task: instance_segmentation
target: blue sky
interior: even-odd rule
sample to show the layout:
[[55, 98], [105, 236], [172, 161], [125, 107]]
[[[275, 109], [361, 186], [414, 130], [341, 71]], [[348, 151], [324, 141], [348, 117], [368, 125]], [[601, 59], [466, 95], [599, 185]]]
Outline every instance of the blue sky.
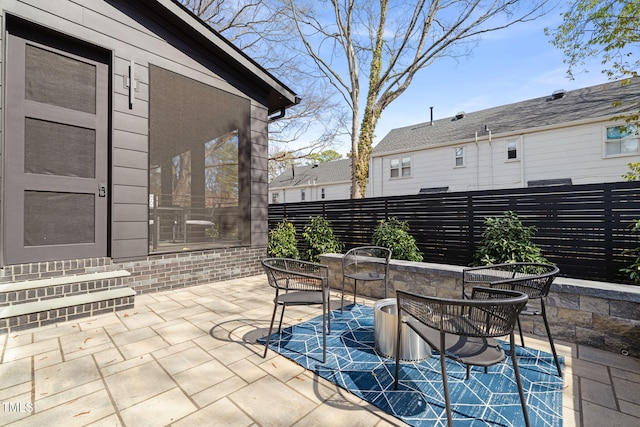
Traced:
[[[544, 34], [544, 27], [556, 28], [561, 22], [561, 10], [553, 10], [547, 15], [535, 21], [515, 25], [507, 29], [485, 35], [471, 55], [458, 61], [447, 58], [441, 59], [419, 73], [409, 89], [383, 112], [375, 133], [374, 144], [380, 141], [391, 129], [428, 121], [430, 117], [429, 107], [434, 106], [434, 120], [453, 116], [460, 111], [470, 112], [549, 95], [557, 89], [571, 90], [607, 82], [607, 77], [601, 73], [600, 61], [595, 59], [585, 66], [588, 72], [577, 73], [571, 81], [566, 75], [567, 66], [563, 63], [563, 53], [550, 43], [551, 38]], [[344, 155], [351, 150], [347, 141], [332, 148]]]

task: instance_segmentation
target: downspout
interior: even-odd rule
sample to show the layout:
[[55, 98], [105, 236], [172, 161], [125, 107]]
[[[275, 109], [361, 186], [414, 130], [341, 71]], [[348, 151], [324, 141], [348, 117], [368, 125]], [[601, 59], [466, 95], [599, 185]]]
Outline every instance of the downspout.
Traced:
[[526, 183], [525, 178], [525, 164], [524, 166], [525, 159], [524, 140], [524, 136], [521, 134], [519, 137], [520, 142], [521, 156], [520, 160], [521, 168], [521, 187], [524, 188]]
[[480, 155], [480, 151], [478, 141], [478, 133], [476, 130], [475, 135], [476, 156], [476, 185], [475, 190], [479, 190], [479, 174], [480, 160], [479, 162]]
[[[280, 111], [277, 115], [269, 117], [268, 120], [269, 123], [276, 121], [285, 117], [286, 111], [286, 107], [280, 109]], [[294, 101], [294, 105], [298, 105], [301, 101], [301, 98], [296, 96]]]
[[284, 108], [282, 108], [279, 113], [275, 116], [272, 116], [268, 118], [269, 123], [271, 123], [280, 119], [284, 118], [286, 114], [286, 109]]
[[490, 129], [489, 131], [489, 140], [490, 156], [489, 154], [490, 162], [490, 189], [492, 190], [494, 187], [493, 160], [492, 139], [492, 133]]

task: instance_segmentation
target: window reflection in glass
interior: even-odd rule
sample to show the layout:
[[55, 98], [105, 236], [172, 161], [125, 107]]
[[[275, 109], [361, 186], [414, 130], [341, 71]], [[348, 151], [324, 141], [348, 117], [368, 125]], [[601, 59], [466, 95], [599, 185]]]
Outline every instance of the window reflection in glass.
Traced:
[[249, 167], [250, 101], [158, 67], [152, 66], [150, 70], [150, 147], [149, 242], [150, 252], [194, 250], [212, 247], [228, 247], [250, 243], [250, 216]]

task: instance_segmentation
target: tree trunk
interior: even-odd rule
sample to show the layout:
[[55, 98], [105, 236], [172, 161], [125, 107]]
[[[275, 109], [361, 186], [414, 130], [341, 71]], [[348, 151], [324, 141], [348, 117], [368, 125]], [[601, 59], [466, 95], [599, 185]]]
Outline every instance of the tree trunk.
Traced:
[[354, 184], [352, 198], [364, 198], [367, 184], [369, 165], [369, 161], [372, 150], [372, 146], [375, 128], [381, 112], [376, 101], [380, 92], [380, 78], [382, 67], [383, 39], [388, 7], [388, 0], [380, 0], [380, 12], [374, 48], [372, 54], [367, 97], [362, 121], [358, 138], [357, 149], [351, 152], [358, 154], [352, 161], [353, 167], [353, 182]]

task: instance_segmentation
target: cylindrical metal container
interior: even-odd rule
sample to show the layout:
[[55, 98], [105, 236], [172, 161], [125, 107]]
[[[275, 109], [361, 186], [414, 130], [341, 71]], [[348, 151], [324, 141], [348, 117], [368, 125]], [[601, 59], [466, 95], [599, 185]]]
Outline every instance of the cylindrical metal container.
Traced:
[[[386, 357], [395, 357], [395, 349], [397, 338], [397, 301], [394, 297], [376, 301], [373, 308], [374, 314], [374, 327], [375, 347], [376, 351]], [[416, 332], [406, 325], [402, 325], [400, 359], [407, 361], [416, 361], [425, 359], [431, 356], [431, 348]]]

